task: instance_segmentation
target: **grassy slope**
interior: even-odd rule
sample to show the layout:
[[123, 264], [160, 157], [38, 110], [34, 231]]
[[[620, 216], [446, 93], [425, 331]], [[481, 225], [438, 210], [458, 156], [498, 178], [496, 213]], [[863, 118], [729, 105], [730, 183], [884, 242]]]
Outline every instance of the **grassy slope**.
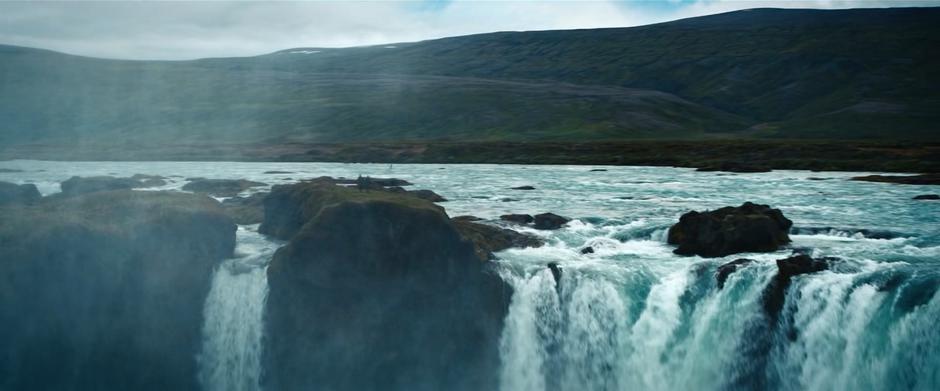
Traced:
[[0, 47], [0, 145], [36, 142], [87, 143], [226, 141], [509, 140], [603, 140], [649, 138], [687, 139], [756, 137], [938, 139], [940, 60], [934, 49], [940, 42], [940, 8], [833, 11], [757, 10], [731, 13], [634, 28], [487, 34], [377, 47], [321, 50], [314, 54], [278, 53], [256, 57], [173, 62], [143, 62], [96, 60], [22, 48]]

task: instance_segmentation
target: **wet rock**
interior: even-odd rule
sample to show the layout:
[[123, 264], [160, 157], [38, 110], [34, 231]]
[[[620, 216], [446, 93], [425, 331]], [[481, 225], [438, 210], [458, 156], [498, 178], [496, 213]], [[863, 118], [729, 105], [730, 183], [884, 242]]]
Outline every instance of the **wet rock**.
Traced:
[[593, 254], [595, 251], [591, 245], [580, 250], [580, 253], [583, 254]]
[[262, 223], [264, 216], [264, 207], [263, 202], [268, 193], [256, 193], [246, 197], [233, 197], [226, 199], [222, 202], [222, 207], [226, 214], [234, 220], [236, 224], [244, 225]]
[[726, 207], [711, 211], [701, 212], [693, 211], [682, 215], [679, 222], [671, 227], [668, 232], [668, 243], [679, 246], [673, 252], [680, 255], [697, 255], [705, 257], [719, 257], [742, 252], [771, 252], [790, 242], [788, 232], [793, 223], [777, 209], [773, 209], [766, 205], [759, 205], [747, 202], [738, 207]]
[[510, 189], [515, 190], [535, 190], [535, 187], [527, 185], [523, 186], [513, 187]]
[[432, 202], [444, 202], [448, 201], [447, 199], [434, 192], [430, 190], [413, 190], [411, 191], [407, 191], [407, 194]]
[[479, 223], [463, 218], [454, 218], [452, 220], [460, 235], [474, 244], [476, 256], [482, 260], [486, 260], [494, 258], [493, 253], [512, 248], [539, 247], [545, 243], [542, 240], [536, 237], [520, 233], [512, 230]]
[[35, 390], [45, 389], [198, 390], [196, 357], [202, 345], [203, 307], [214, 269], [222, 259], [233, 256], [236, 227], [213, 199], [192, 194], [119, 190], [64, 197], [48, 197], [31, 206], [0, 209], [0, 272], [4, 282], [0, 286], [0, 344], [4, 351], [0, 364], [0, 389]]
[[0, 182], [0, 206], [12, 204], [32, 204], [38, 201], [41, 197], [41, 195], [34, 184], [25, 184], [19, 185], [7, 182]]
[[506, 221], [518, 224], [523, 224], [523, 225], [532, 223], [534, 221], [534, 217], [530, 215], [526, 214], [507, 214], [500, 216], [500, 220]]
[[120, 178], [108, 176], [84, 177], [74, 176], [60, 184], [62, 195], [68, 197], [96, 192], [107, 191], [132, 189], [141, 185], [140, 180], [129, 178]]
[[556, 285], [560, 283], [562, 275], [562, 269], [557, 262], [551, 262], [547, 264], [548, 269], [550, 270], [554, 279], [556, 283]]
[[198, 193], [208, 194], [219, 197], [232, 197], [236, 196], [240, 193], [253, 187], [265, 186], [267, 184], [264, 183], [241, 179], [194, 179], [182, 187], [183, 190]]
[[922, 195], [918, 195], [914, 197], [913, 196], [913, 200], [940, 200], [940, 195], [936, 194], [926, 194]]
[[438, 205], [414, 197], [382, 191], [366, 191], [330, 185], [309, 183], [275, 187], [265, 201], [265, 230], [290, 239], [289, 243], [277, 251], [267, 271], [270, 289], [266, 309], [265, 388], [290, 390], [309, 389], [397, 389], [495, 389], [499, 371], [499, 340], [511, 293], [510, 288], [491, 268], [491, 263], [481, 261], [472, 243], [464, 239], [458, 229]]
[[791, 282], [792, 278], [799, 275], [823, 271], [828, 269], [832, 258], [822, 258], [816, 259], [804, 254], [798, 255], [776, 261], [778, 272], [765, 289], [762, 299], [764, 310], [775, 322], [783, 307], [786, 296], [786, 292]]
[[554, 230], [560, 228], [566, 224], [571, 220], [568, 218], [551, 213], [542, 213], [534, 216], [534, 228], [542, 230]]
[[853, 177], [851, 180], [860, 181], [877, 182], [901, 184], [922, 185], [936, 185], [940, 184], [940, 174], [936, 173], [931, 174], [911, 175], [900, 176], [902, 175], [873, 175]]
[[281, 171], [274, 170], [270, 171], [266, 171], [262, 173], [264, 174], [293, 174], [293, 172], [287, 171]]
[[481, 221], [484, 219], [475, 216], [467, 215], [463, 215], [461, 216], [457, 216], [452, 218], [453, 221], [461, 221], [470, 222]]
[[753, 260], [741, 258], [724, 264], [718, 267], [716, 273], [716, 279], [718, 290], [723, 289], [725, 282], [729, 276], [735, 272], [739, 269], [753, 262]]
[[606, 169], [591, 169], [590, 172], [605, 172], [609, 170]]

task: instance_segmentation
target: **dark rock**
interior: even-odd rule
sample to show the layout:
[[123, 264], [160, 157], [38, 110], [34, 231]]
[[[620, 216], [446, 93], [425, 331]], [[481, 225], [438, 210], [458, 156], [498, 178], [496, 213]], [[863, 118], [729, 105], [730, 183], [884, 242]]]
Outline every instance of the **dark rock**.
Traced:
[[432, 202], [446, 202], [447, 199], [434, 192], [430, 190], [413, 190], [407, 192], [407, 194]]
[[233, 197], [244, 191], [253, 187], [265, 186], [265, 183], [258, 182], [241, 179], [194, 179], [182, 187], [183, 190], [207, 194], [219, 197]]
[[535, 190], [535, 187], [527, 185], [525, 186], [513, 187], [510, 189], [515, 190]]
[[507, 214], [500, 216], [500, 220], [506, 221], [519, 224], [528, 224], [534, 222], [534, 217], [530, 215], [526, 214]]
[[203, 308], [215, 266], [233, 253], [236, 227], [211, 198], [189, 194], [121, 190], [74, 196], [46, 198], [34, 206], [0, 209], [0, 276], [0, 344], [4, 352], [0, 364], [0, 389], [21, 390], [62, 389], [137, 390], [198, 390], [196, 357], [202, 345]]
[[800, 254], [789, 258], [781, 259], [776, 261], [778, 272], [765, 289], [762, 298], [763, 306], [766, 313], [775, 321], [783, 307], [786, 296], [786, 292], [794, 276], [827, 270], [832, 259], [830, 258], [814, 259], [809, 256], [804, 254]]
[[940, 200], [940, 195], [936, 194], [927, 194], [923, 195], [918, 195], [914, 197], [913, 196], [913, 200]]
[[697, 255], [705, 257], [719, 257], [742, 252], [771, 252], [790, 242], [788, 232], [793, 223], [777, 209], [773, 209], [766, 205], [759, 205], [747, 202], [738, 207], [726, 207], [711, 211], [702, 212], [692, 211], [681, 216], [680, 221], [668, 230], [668, 244], [678, 245], [674, 253], [681, 255]]
[[717, 286], [719, 290], [723, 289], [725, 282], [730, 275], [739, 269], [753, 262], [753, 260], [741, 258], [733, 261], [722, 265], [717, 268], [716, 275]]
[[141, 181], [130, 178], [120, 178], [107, 176], [85, 177], [74, 176], [60, 184], [62, 195], [68, 197], [102, 191], [123, 190], [132, 189], [141, 185]]
[[930, 173], [932, 174], [910, 175], [903, 176], [897, 175], [872, 175], [854, 177], [850, 180], [861, 181], [891, 183], [900, 184], [923, 185], [936, 185], [940, 184], [940, 174], [936, 173]]
[[556, 285], [560, 283], [562, 275], [562, 269], [558, 264], [557, 262], [551, 262], [547, 264], [547, 266], [551, 272], [554, 279], [556, 283]]
[[293, 174], [293, 172], [287, 171], [280, 171], [275, 170], [271, 171], [266, 171], [262, 173], [264, 174]]
[[830, 180], [834, 178], [815, 177], [809, 177], [807, 178], [808, 180], [819, 181]]
[[0, 206], [11, 204], [31, 204], [37, 202], [41, 197], [41, 195], [34, 184], [25, 184], [19, 185], [7, 182], [0, 182]]
[[605, 172], [609, 170], [606, 169], [591, 169], [590, 172]]
[[760, 173], [773, 171], [769, 166], [767, 166], [743, 162], [729, 161], [725, 161], [714, 164], [710, 164], [699, 168], [696, 171], [706, 172], [711, 171], [732, 172], [737, 173]]
[[580, 253], [583, 254], [593, 254], [595, 251], [591, 245], [580, 250]]
[[268, 193], [255, 193], [246, 197], [233, 197], [225, 199], [222, 203], [222, 207], [226, 214], [234, 220], [236, 224], [253, 224], [262, 223], [264, 216], [264, 207], [263, 202]]
[[[289, 390], [312, 389], [433, 389], [466, 390], [493, 389], [499, 385], [499, 340], [510, 297], [510, 287], [490, 269], [490, 263], [480, 261], [472, 243], [466, 241], [440, 207], [421, 199], [383, 191], [362, 191], [330, 185], [308, 183], [275, 187], [265, 201], [266, 211], [264, 227], [292, 239], [276, 253], [268, 269], [270, 292], [266, 306], [265, 388]], [[288, 215], [302, 217], [298, 226], [284, 218]]]
[[[413, 184], [405, 180], [394, 178], [376, 178], [365, 176], [356, 179], [338, 178], [333, 179], [334, 184], [349, 185], [364, 185], [371, 188], [372, 187], [410, 186]], [[331, 178], [329, 177], [320, 177], [323, 178]]]
[[464, 218], [453, 218], [452, 221], [462, 237], [472, 242], [475, 247], [475, 252], [481, 260], [493, 259], [493, 253], [512, 248], [538, 247], [544, 244], [542, 240], [538, 238], [508, 229], [473, 222]]
[[457, 216], [452, 218], [453, 221], [463, 221], [470, 222], [481, 221], [484, 219], [475, 216], [467, 215], [463, 215], [461, 216]]
[[534, 228], [542, 230], [554, 230], [560, 228], [570, 221], [570, 219], [551, 213], [542, 213], [534, 216]]

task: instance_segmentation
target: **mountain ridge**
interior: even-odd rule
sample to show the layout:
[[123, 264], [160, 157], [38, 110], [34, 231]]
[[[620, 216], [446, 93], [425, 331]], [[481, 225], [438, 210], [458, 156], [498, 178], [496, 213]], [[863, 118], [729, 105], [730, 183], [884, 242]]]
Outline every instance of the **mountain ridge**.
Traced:
[[0, 46], [0, 145], [43, 143], [167, 142], [216, 140], [222, 142], [342, 142], [414, 140], [478, 141], [497, 140], [527, 141], [750, 138], [881, 139], [938, 140], [940, 57], [931, 49], [940, 43], [940, 8], [891, 8], [883, 9], [823, 10], [752, 9], [635, 27], [488, 33], [415, 42], [347, 48], [292, 48], [258, 56], [172, 61], [109, 60], [13, 46]]

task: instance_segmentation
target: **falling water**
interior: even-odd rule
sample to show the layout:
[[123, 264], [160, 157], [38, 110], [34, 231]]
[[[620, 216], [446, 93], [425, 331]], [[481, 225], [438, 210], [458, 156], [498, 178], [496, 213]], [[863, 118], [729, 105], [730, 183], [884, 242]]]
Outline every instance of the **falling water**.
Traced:
[[723, 262], [693, 258], [680, 268], [649, 264], [643, 255], [626, 256], [614, 262], [568, 252], [561, 279], [556, 282], [546, 265], [546, 261], [558, 262], [557, 249], [550, 259], [543, 250], [509, 250], [503, 263], [503, 275], [515, 288], [501, 343], [502, 390], [554, 390], [683, 389], [716, 390], [738, 389], [831, 390], [936, 389], [940, 383], [940, 332], [935, 323], [940, 317], [940, 295], [936, 294], [937, 274], [917, 265], [846, 261], [827, 272], [796, 277], [788, 292], [784, 311], [775, 324], [763, 311], [762, 294], [776, 271], [773, 259], [781, 256], [752, 254], [758, 261], [733, 274], [720, 291], [715, 281], [715, 269]]
[[268, 291], [266, 267], [276, 249], [276, 245], [263, 237], [254, 230], [239, 226], [237, 238], [236, 258], [227, 260], [216, 270], [204, 308], [203, 347], [199, 359], [200, 368], [199, 379], [205, 389], [220, 391], [247, 391], [260, 390], [262, 345], [264, 336], [263, 317], [265, 303]]

